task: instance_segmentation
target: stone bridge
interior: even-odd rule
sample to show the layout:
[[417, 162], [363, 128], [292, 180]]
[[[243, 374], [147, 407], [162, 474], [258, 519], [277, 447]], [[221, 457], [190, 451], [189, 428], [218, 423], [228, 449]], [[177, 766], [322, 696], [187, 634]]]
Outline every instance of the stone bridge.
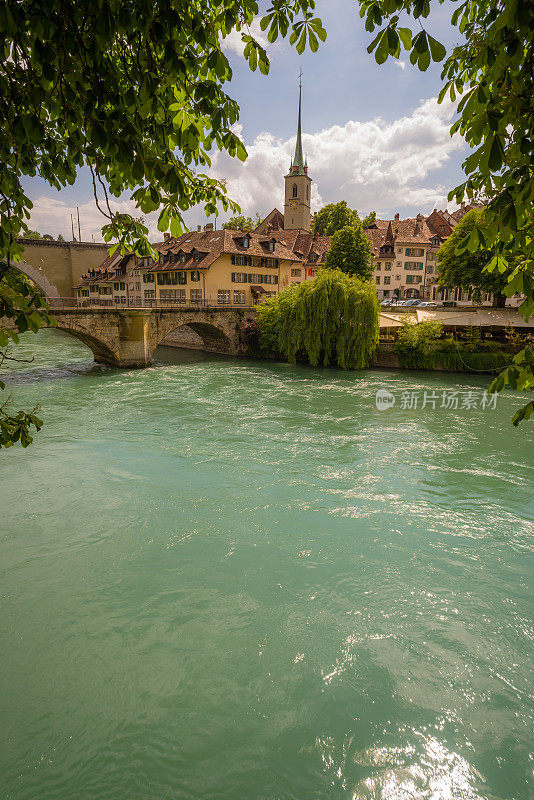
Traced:
[[154, 350], [172, 331], [186, 325], [201, 337], [205, 351], [234, 355], [245, 355], [247, 348], [244, 333], [245, 325], [254, 319], [254, 311], [231, 308], [227, 309], [194, 307], [185, 307], [178, 309], [120, 309], [116, 308], [53, 310], [58, 329], [66, 332], [83, 342], [92, 350], [95, 360], [119, 367], [145, 367], [151, 363]]

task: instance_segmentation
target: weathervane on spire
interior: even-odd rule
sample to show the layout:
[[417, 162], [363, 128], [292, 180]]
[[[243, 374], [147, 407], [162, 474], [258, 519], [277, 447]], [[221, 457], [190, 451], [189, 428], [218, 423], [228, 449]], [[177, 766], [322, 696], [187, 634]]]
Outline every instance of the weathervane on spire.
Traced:
[[299, 88], [303, 87], [302, 86], [302, 77], [303, 73], [302, 66], [300, 66], [299, 77]]

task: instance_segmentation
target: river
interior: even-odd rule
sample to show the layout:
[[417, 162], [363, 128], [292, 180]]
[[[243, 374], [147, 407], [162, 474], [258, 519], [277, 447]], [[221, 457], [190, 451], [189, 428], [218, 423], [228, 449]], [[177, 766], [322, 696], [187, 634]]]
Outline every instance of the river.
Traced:
[[[157, 800], [224, 798], [250, 800], [532, 800], [531, 768], [532, 537], [534, 530], [534, 425], [513, 428], [508, 420], [524, 396], [499, 397], [496, 409], [483, 406], [484, 377], [385, 371], [348, 373], [160, 348], [153, 368], [130, 372], [91, 364], [89, 350], [66, 335], [45, 331], [25, 338], [16, 353], [35, 353], [35, 362], [10, 366], [7, 380], [15, 407], [30, 407], [39, 400], [45, 425], [30, 448], [0, 450], [1, 698], [0, 797], [5, 800]], [[378, 411], [374, 394], [383, 387], [395, 395], [395, 407]], [[458, 408], [441, 406], [453, 389], [459, 392]]]

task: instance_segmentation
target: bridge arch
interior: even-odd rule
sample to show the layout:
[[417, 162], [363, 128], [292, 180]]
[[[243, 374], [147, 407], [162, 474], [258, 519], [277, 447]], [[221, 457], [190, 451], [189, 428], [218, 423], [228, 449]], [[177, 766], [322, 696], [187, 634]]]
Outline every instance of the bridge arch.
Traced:
[[107, 343], [101, 339], [85, 331], [64, 323], [60, 320], [55, 326], [47, 326], [51, 329], [64, 332], [72, 336], [80, 341], [88, 347], [92, 351], [95, 361], [115, 365], [120, 365], [120, 358], [118, 353]]
[[225, 354], [232, 354], [233, 350], [230, 336], [232, 332], [224, 330], [223, 326], [218, 324], [216, 320], [209, 320], [198, 318], [202, 315], [191, 316], [178, 312], [175, 319], [167, 319], [152, 336], [151, 347], [151, 357], [157, 347], [174, 332], [186, 327], [193, 331], [201, 340], [203, 345], [200, 349], [210, 352]]
[[17, 269], [31, 279], [43, 292], [46, 298], [51, 301], [52, 307], [54, 299], [60, 299], [60, 295], [57, 289], [46, 277], [45, 273], [27, 262], [21, 261], [15, 265]]

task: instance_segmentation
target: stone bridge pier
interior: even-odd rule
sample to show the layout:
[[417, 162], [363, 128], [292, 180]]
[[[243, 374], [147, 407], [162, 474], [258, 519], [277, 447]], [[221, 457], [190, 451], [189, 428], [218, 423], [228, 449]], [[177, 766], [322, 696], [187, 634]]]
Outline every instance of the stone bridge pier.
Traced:
[[143, 367], [150, 366], [155, 349], [172, 331], [186, 325], [201, 337], [204, 351], [240, 356], [246, 354], [247, 347], [244, 335], [245, 325], [254, 319], [254, 312], [237, 309], [197, 308], [176, 309], [119, 309], [115, 308], [52, 310], [59, 330], [63, 330], [86, 344], [92, 350], [95, 360], [124, 368]]

